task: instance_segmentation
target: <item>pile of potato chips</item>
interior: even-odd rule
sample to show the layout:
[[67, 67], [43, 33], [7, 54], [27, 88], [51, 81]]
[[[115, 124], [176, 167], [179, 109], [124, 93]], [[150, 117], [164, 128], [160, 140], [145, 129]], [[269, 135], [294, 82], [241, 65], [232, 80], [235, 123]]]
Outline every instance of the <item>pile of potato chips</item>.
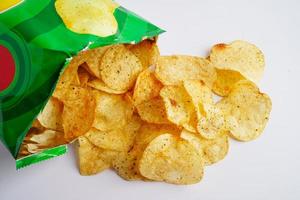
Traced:
[[[228, 136], [241, 141], [249, 141], [258, 137], [266, 126], [272, 106], [270, 98], [265, 94], [260, 92], [256, 85], [262, 76], [264, 69], [264, 57], [261, 51], [255, 46], [243, 41], [235, 41], [229, 44], [218, 44], [212, 47], [209, 57], [205, 58], [179, 55], [173, 56], [160, 56], [156, 42], [151, 40], [146, 40], [136, 45], [121, 45], [108, 46], [82, 52], [71, 60], [69, 65], [64, 71], [50, 100], [33, 125], [22, 146], [20, 156], [24, 156], [44, 149], [73, 141], [78, 138], [78, 151], [80, 174], [85, 175], [92, 175], [109, 168], [113, 169], [123, 178], [127, 180], [142, 180], [163, 181], [174, 184], [191, 184], [199, 182], [203, 176], [204, 167], [215, 163], [221, 160], [227, 155], [229, 147]], [[215, 100], [216, 95], [221, 97], [220, 101]]]

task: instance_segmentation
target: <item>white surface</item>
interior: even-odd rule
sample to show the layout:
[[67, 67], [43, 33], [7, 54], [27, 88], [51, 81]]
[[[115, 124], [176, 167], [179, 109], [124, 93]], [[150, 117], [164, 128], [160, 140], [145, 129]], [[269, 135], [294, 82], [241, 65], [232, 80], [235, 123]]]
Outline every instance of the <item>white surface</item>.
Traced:
[[300, 131], [299, 127], [300, 121], [299, 115], [300, 111], [300, 61], [300, 1], [296, 0], [284, 1], [271, 0], [267, 1], [255, 0], [248, 1], [232, 0], [221, 1], [213, 0], [167, 0], [163, 1], [143, 0], [119, 0], [121, 5], [138, 13], [169, 31], [161, 36], [159, 42], [162, 54], [192, 54], [205, 56], [210, 47], [214, 44], [220, 42], [229, 42], [236, 39], [242, 39], [252, 42], [260, 47], [265, 54], [267, 66], [260, 88], [270, 95], [273, 101], [273, 111], [268, 125], [263, 134], [258, 140], [247, 143], [239, 143], [232, 141], [229, 154], [223, 161], [211, 167], [207, 167], [203, 181], [199, 184], [188, 186], [175, 186], [162, 183], [126, 182], [110, 171], [91, 177], [83, 177], [79, 175], [74, 154], [72, 151], [66, 155], [19, 171], [15, 171], [14, 161], [6, 150], [0, 144], [0, 200], [9, 200], [25, 199], [62, 200], [68, 199], [77, 200], [89, 199], [160, 200], [177, 200], [181, 199], [192, 200], [228, 199], [232, 200], [239, 199], [247, 200], [270, 199], [274, 200], [285, 199], [300, 199]]

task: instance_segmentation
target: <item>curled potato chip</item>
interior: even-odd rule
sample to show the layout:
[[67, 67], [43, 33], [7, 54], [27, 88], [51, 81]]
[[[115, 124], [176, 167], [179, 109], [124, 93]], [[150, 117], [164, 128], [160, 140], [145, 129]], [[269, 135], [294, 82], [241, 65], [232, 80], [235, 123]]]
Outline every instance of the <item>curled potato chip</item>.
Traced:
[[242, 80], [235, 84], [228, 97], [224, 97], [217, 105], [224, 113], [226, 117], [226, 125], [228, 130], [230, 131], [230, 135], [234, 138], [241, 141], [249, 141], [257, 138], [262, 132], [265, 127], [270, 115], [272, 104], [270, 99], [268, 95], [259, 92], [259, 90], [255, 84], [251, 82], [246, 80]]
[[138, 75], [143, 69], [143, 67], [139, 59], [129, 50], [123, 45], [115, 45], [108, 49], [103, 56], [100, 67], [100, 71], [101, 77], [104, 83], [109, 87], [113, 89], [121, 91], [130, 89], [133, 86]]
[[165, 85], [181, 85], [182, 81], [189, 80], [203, 80], [211, 88], [216, 78], [216, 74], [215, 69], [208, 60], [199, 57], [189, 56], [161, 56], [158, 60], [156, 68], [155, 73], [158, 79]]
[[141, 175], [151, 180], [160, 181], [164, 181], [169, 183], [178, 184], [191, 184], [199, 182], [202, 178], [203, 174], [203, 168], [201, 155], [197, 151], [190, 143], [186, 141], [171, 134], [166, 133], [157, 137], [149, 143], [142, 156], [139, 162], [139, 170]]
[[216, 138], [212, 139], [209, 140], [198, 136], [184, 129], [181, 133], [180, 137], [186, 140], [192, 144], [202, 156], [204, 165], [211, 165], [223, 159], [224, 159], [228, 152], [229, 146], [228, 136], [227, 136], [226, 132], [222, 132], [222, 134], [219, 134]]
[[106, 51], [111, 47], [109, 46], [103, 46], [105, 47], [101, 47], [89, 50], [83, 52], [83, 55], [82, 55], [85, 62], [85, 64], [84, 66], [86, 70], [94, 76], [100, 79], [101, 79], [100, 70], [100, 66], [101, 60]]
[[78, 152], [79, 158], [79, 162], [80, 174], [83, 175], [93, 175], [98, 173], [110, 167], [107, 163], [102, 160], [101, 155], [103, 151], [99, 148], [90, 143], [88, 139], [83, 136], [82, 136], [78, 138], [79, 144]]
[[136, 106], [137, 111], [141, 118], [143, 120], [150, 123], [161, 124], [170, 124], [170, 122], [167, 117], [166, 110], [164, 106], [164, 102], [163, 101], [160, 97], [156, 97], [147, 101], [144, 101], [144, 102], [137, 105]]
[[96, 102], [95, 119], [93, 123], [93, 127], [97, 128], [99, 130], [103, 131], [107, 131], [124, 127], [129, 119], [130, 119], [133, 113], [133, 107], [130, 102], [125, 101], [123, 97], [119, 95], [109, 94], [97, 91], [93, 91]]
[[[88, 82], [90, 78], [90, 76], [89, 72], [85, 69], [83, 68], [85, 67], [79, 67], [77, 73], [78, 73], [78, 77], [80, 84], [80, 86], [85, 87], [86, 87]], [[82, 65], [85, 66], [85, 64]]]
[[86, 138], [88, 138], [90, 142], [96, 146], [101, 148], [104, 149], [119, 151], [121, 151], [125, 149], [125, 144], [124, 144], [126, 137], [125, 139], [125, 134], [121, 129], [117, 129], [108, 131], [101, 131], [94, 128], [91, 128], [85, 135]]
[[220, 96], [227, 96], [230, 92], [234, 85], [236, 83], [239, 81], [244, 79], [244, 78], [239, 72], [231, 70], [223, 70], [217, 69], [217, 77], [216, 81], [215, 81], [212, 89], [214, 93], [215, 93]]
[[129, 45], [128, 47], [131, 52], [136, 56], [138, 57], [141, 62], [144, 69], [146, 69], [152, 65], [153, 65], [158, 62], [157, 61], [159, 57], [160, 53], [155, 41], [149, 40], [145, 40], [135, 45]]
[[59, 78], [58, 82], [54, 91], [53, 96], [60, 100], [62, 100], [66, 94], [64, 93], [68, 93], [69, 89], [70, 89], [71, 85], [79, 86], [80, 85], [80, 81], [78, 75], [78, 69], [84, 62], [83, 55], [82, 57], [83, 53], [79, 53], [77, 56], [73, 57], [69, 64], [65, 69], [62, 74]]
[[111, 94], [121, 94], [126, 93], [126, 90], [117, 90], [110, 88], [106, 85], [105, 84], [104, 82], [99, 79], [94, 79], [89, 82], [88, 81], [88, 86], [89, 86], [100, 91], [101, 91]]
[[123, 128], [115, 129], [108, 131], [101, 131], [94, 128], [91, 128], [85, 135], [86, 139], [87, 137], [91, 143], [98, 147], [106, 150], [123, 151], [127, 151], [133, 146], [134, 140], [134, 139], [141, 124], [140, 120], [138, 117], [134, 116]]
[[136, 105], [140, 104], [144, 102], [152, 99], [158, 96], [160, 91], [163, 86], [157, 79], [152, 71], [148, 69], [147, 69], [140, 73], [138, 77], [134, 88], [133, 99], [133, 100], [135, 104]]
[[180, 131], [177, 127], [169, 125], [163, 125], [149, 124], [144, 122], [140, 128], [140, 123], [133, 123], [128, 127], [132, 126], [137, 128], [137, 124], [139, 128], [138, 133], [133, 135], [135, 140], [134, 145], [129, 152], [125, 151], [119, 154], [113, 161], [113, 167], [120, 176], [126, 180], [146, 180], [146, 178], [141, 175], [138, 169], [138, 164], [144, 150], [151, 141], [156, 137], [167, 132], [171, 133], [175, 135], [180, 133]]
[[26, 155], [37, 153], [46, 149], [53, 147], [58, 146], [65, 143], [64, 136], [63, 132], [59, 132], [54, 130], [48, 130], [42, 129], [38, 130], [37, 128], [31, 128], [24, 140], [21, 148], [21, 152], [20, 153], [24, 155], [24, 151], [26, 151], [29, 153]]
[[95, 100], [89, 89], [75, 86], [72, 86], [65, 94], [61, 99], [64, 105], [62, 116], [62, 122], [66, 140], [71, 141], [79, 136], [84, 135], [91, 127], [94, 121], [95, 115], [95, 109], [96, 105]]
[[214, 65], [219, 69], [236, 71], [243, 75], [246, 78], [255, 83], [258, 83], [262, 76], [264, 71], [265, 62], [263, 53], [254, 45], [247, 42], [238, 40], [233, 42], [229, 44], [218, 44], [212, 47], [209, 59], [212, 63]]
[[211, 90], [207, 87], [203, 81], [190, 80], [184, 82], [184, 87], [191, 98], [196, 112], [197, 118], [197, 123], [196, 127], [201, 136], [208, 139], [212, 139], [216, 137], [220, 132], [220, 131], [224, 129], [225, 123], [224, 115], [222, 111], [214, 104]]
[[168, 120], [179, 126], [188, 127], [188, 129], [192, 129], [196, 127], [196, 122], [195, 109], [193, 103], [192, 105], [192, 100], [186, 91], [182, 86], [166, 86], [161, 89], [160, 94], [164, 102], [164, 103], [167, 113]]
[[47, 147], [63, 144], [64, 141], [63, 134], [64, 133], [52, 130], [46, 130], [42, 132], [43, 133], [33, 135], [29, 140], [41, 146]]
[[181, 131], [177, 126], [171, 125], [166, 125], [152, 124], [146, 123], [144, 122], [140, 128], [139, 130], [139, 134], [136, 136], [135, 141], [135, 146], [137, 146], [142, 152], [150, 142], [158, 136], [167, 133], [172, 134], [178, 137]]
[[77, 1], [71, 0], [56, 0], [55, 5], [57, 11], [67, 27], [71, 30], [77, 33], [84, 34], [93, 34], [102, 37], [106, 37], [112, 35], [116, 33], [118, 28], [118, 24], [114, 16], [114, 11], [118, 6], [114, 1], [110, 0], [75, 0]]
[[59, 131], [63, 131], [62, 123], [62, 119], [63, 105], [59, 100], [53, 97], [51, 97], [47, 103], [43, 110], [38, 116], [37, 118], [41, 125], [46, 128]]
[[137, 166], [138, 166], [138, 162], [141, 152], [137, 150], [134, 149], [129, 152], [123, 152], [119, 154], [118, 154], [117, 158], [113, 160], [112, 165], [113, 168], [117, 173], [120, 176], [124, 179], [133, 181], [134, 180], [145, 180], [145, 179], [140, 173]]

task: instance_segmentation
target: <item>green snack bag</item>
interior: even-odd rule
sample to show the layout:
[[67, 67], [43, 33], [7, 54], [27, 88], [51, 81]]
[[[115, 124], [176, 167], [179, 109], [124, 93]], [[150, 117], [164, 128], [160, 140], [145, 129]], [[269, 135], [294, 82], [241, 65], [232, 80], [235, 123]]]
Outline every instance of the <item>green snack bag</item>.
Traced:
[[145, 39], [157, 36], [164, 31], [110, 0], [45, 0], [41, 1], [35, 0], [1, 0], [0, 5], [0, 140], [9, 150], [16, 160], [16, 165], [18, 169], [34, 163], [64, 154], [67, 150], [66, 145], [60, 145], [18, 159], [19, 152], [24, 139], [37, 116], [41, 112], [51, 96], [61, 73], [68, 65], [74, 56], [84, 50], [110, 45], [126, 43], [135, 44]]

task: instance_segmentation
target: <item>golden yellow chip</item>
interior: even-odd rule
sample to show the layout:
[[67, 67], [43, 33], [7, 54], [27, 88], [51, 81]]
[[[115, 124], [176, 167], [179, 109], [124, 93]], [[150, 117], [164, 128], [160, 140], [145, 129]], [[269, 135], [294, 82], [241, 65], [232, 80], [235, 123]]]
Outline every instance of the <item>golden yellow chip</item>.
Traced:
[[135, 141], [136, 136], [139, 134], [141, 126], [142, 126], [142, 121], [140, 117], [138, 115], [134, 114], [131, 119], [130, 119], [126, 125], [122, 130], [125, 136], [124, 138], [125, 148], [126, 151], [130, 150], [133, 146]]
[[94, 121], [95, 115], [95, 110], [96, 104], [91, 91], [86, 88], [78, 87], [74, 86], [67, 90], [62, 99], [64, 106], [62, 116], [62, 122], [66, 140], [71, 141], [79, 136], [84, 135], [91, 127]]
[[167, 133], [172, 134], [175, 136], [179, 136], [181, 131], [177, 126], [171, 125], [163, 125], [155, 124], [143, 123], [139, 130], [139, 135], [138, 133], [135, 139], [135, 146], [142, 151], [143, 151], [150, 142], [158, 136]]
[[203, 173], [203, 167], [201, 155], [197, 151], [190, 143], [171, 134], [166, 133], [157, 137], [153, 140], [149, 144], [142, 155], [141, 159], [139, 161], [139, 170], [141, 175], [151, 180], [160, 181], [164, 181], [168, 183], [179, 184], [193, 184], [198, 182], [202, 179]]
[[160, 91], [163, 86], [157, 79], [152, 71], [148, 69], [146, 69], [146, 70], [140, 73], [137, 79], [134, 89], [133, 98], [135, 105], [137, 105], [149, 100], [150, 100], [158, 96]]
[[25, 150], [29, 153], [33, 154], [52, 147], [58, 146], [65, 143], [64, 136], [65, 135], [61, 132], [56, 131], [52, 130], [39, 130], [32, 128], [31, 128], [23, 142], [23, 144], [21, 150]]
[[121, 94], [126, 93], [126, 90], [117, 90], [110, 88], [106, 85], [105, 84], [104, 82], [99, 79], [94, 79], [89, 82], [88, 81], [88, 86], [89, 86], [100, 91], [101, 91], [111, 94]]
[[79, 158], [79, 166], [81, 175], [93, 175], [103, 171], [104, 170], [110, 167], [109, 164], [105, 163], [101, 158], [102, 150], [99, 148], [90, 143], [88, 139], [83, 136], [82, 136], [78, 138], [79, 144], [78, 152]]
[[46, 128], [58, 131], [63, 131], [62, 123], [62, 119], [63, 105], [59, 100], [53, 97], [51, 97], [47, 103], [43, 110], [38, 116], [37, 118], [41, 125]]
[[112, 167], [112, 164], [114, 160], [118, 158], [118, 155], [120, 155], [120, 152], [118, 151], [103, 149], [102, 150], [100, 154], [100, 158], [107, 164], [111, 167]]
[[213, 86], [213, 92], [220, 96], [227, 96], [230, 92], [234, 85], [236, 83], [241, 80], [245, 79], [239, 72], [231, 70], [223, 70], [217, 69], [217, 78]]
[[218, 44], [214, 46], [211, 50], [210, 56], [209, 58], [213, 65], [219, 69], [236, 71], [242, 74], [246, 78], [255, 83], [258, 83], [262, 76], [264, 71], [265, 62], [263, 53], [254, 45], [247, 42], [238, 40], [233, 42], [229, 44]]
[[97, 91], [93, 91], [94, 97], [96, 101], [95, 119], [93, 123], [93, 127], [97, 128], [99, 130], [103, 131], [107, 131], [124, 127], [129, 119], [130, 119], [133, 113], [133, 107], [130, 102], [125, 101], [123, 97], [119, 95], [109, 94]]
[[145, 180], [147, 179], [140, 175], [138, 168], [138, 164], [144, 150], [147, 146], [153, 139], [159, 135], [169, 132], [175, 135], [179, 135], [180, 131], [177, 127], [166, 125], [159, 125], [144, 123], [140, 128], [140, 122], [138, 123], [132, 123], [131, 127], [132, 126], [137, 128], [137, 124], [139, 128], [138, 134], [134, 134], [135, 142], [133, 148], [128, 152], [126, 151], [119, 154], [115, 157], [112, 163], [113, 167], [120, 176], [126, 180]]
[[146, 69], [151, 66], [156, 64], [160, 54], [159, 51], [159, 50], [156, 44], [156, 41], [149, 40], [145, 40], [135, 45], [129, 45], [128, 47], [131, 52], [138, 57], [142, 64], [144, 69]]
[[227, 136], [226, 132], [222, 132], [222, 134], [219, 134], [216, 138], [209, 140], [196, 135], [186, 130], [182, 130], [180, 137], [184, 139], [191, 143], [197, 150], [201, 155], [203, 159], [204, 165], [211, 165], [223, 159], [224, 159], [228, 152], [229, 146], [228, 136]]
[[249, 81], [243, 80], [236, 83], [228, 96], [229, 97], [225, 97], [218, 103], [218, 107], [225, 113], [227, 127], [230, 132], [231, 136], [236, 139], [242, 141], [249, 141], [254, 139], [258, 137], [262, 132], [265, 127], [270, 115], [272, 104], [270, 99], [268, 95], [261, 93], [254, 83]]
[[203, 80], [211, 88], [214, 82], [215, 82], [216, 76], [215, 68], [211, 64], [209, 61], [203, 58], [191, 56], [161, 56], [158, 61], [155, 72], [158, 79], [165, 85], [181, 85], [182, 81], [189, 80]]
[[29, 140], [32, 142], [37, 144], [42, 147], [44, 146], [44, 147], [48, 146], [49, 147], [62, 144], [64, 140], [63, 133], [61, 132], [56, 131], [52, 130], [46, 130], [42, 132], [43, 133], [33, 135]]
[[165, 109], [163, 100], [159, 97], [157, 97], [150, 100], [144, 102], [137, 105], [136, 106], [137, 111], [141, 118], [143, 120], [150, 123], [161, 124], [170, 124], [170, 122], [167, 118], [166, 109]]
[[94, 128], [91, 128], [85, 135], [86, 139], [87, 137], [91, 143], [100, 148], [105, 149], [118, 151], [122, 151], [126, 149], [125, 142], [125, 134], [121, 129], [117, 129], [108, 131], [101, 131]]
[[167, 113], [168, 120], [179, 126], [188, 127], [188, 129], [192, 129], [196, 127], [197, 120], [196, 122], [195, 108], [192, 102], [191, 98], [186, 91], [182, 86], [165, 86], [165, 87], [161, 89], [160, 94], [164, 102], [164, 103]]
[[140, 119], [135, 116], [122, 128], [116, 129], [115, 129], [108, 131], [101, 131], [94, 128], [91, 128], [85, 135], [85, 137], [89, 139], [90, 142], [96, 146], [105, 150], [122, 151], [127, 151], [133, 146], [134, 140], [135, 137], [141, 125]]
[[78, 75], [78, 69], [83, 63], [84, 65], [83, 53], [79, 53], [77, 56], [73, 57], [69, 64], [64, 70], [62, 74], [59, 78], [58, 82], [54, 91], [53, 96], [54, 97], [59, 98], [57, 99], [62, 100], [66, 94], [69, 90], [71, 86], [71, 85], [80, 86], [80, 81]]
[[197, 118], [197, 123], [196, 127], [201, 136], [208, 139], [212, 139], [216, 137], [220, 132], [220, 131], [224, 129], [225, 123], [224, 115], [222, 111], [218, 108], [214, 104], [211, 90], [207, 87], [203, 81], [191, 80], [184, 82], [184, 87], [191, 98], [196, 112]]
[[101, 47], [83, 52], [83, 55], [82, 55], [85, 62], [85, 66], [84, 64], [85, 69], [89, 71], [92, 75], [100, 79], [101, 79], [100, 70], [100, 66], [101, 60], [106, 51], [111, 47], [109, 46], [104, 46], [106, 47]]
[[87, 70], [83, 68], [85, 67], [83, 66], [86, 66], [86, 64], [81, 65], [84, 67], [79, 67], [78, 70], [78, 77], [80, 84], [80, 86], [85, 87], [86, 87], [89, 80], [91, 76]]
[[124, 179], [133, 181], [134, 180], [145, 180], [145, 178], [141, 176], [141, 175], [138, 170], [138, 162], [141, 152], [137, 150], [134, 149], [129, 152], [125, 152], [118, 154], [118, 155], [112, 163], [112, 166], [113, 168], [117, 173], [120, 176]]
[[118, 6], [114, 1], [110, 0], [75, 0], [77, 1], [71, 0], [56, 0], [55, 5], [57, 11], [67, 27], [71, 30], [77, 33], [84, 34], [93, 34], [102, 37], [106, 37], [112, 35], [116, 33], [118, 29], [118, 24], [113, 14], [115, 10]]
[[139, 59], [129, 50], [123, 45], [115, 45], [108, 49], [103, 56], [100, 67], [100, 71], [101, 77], [104, 83], [110, 88], [121, 91], [130, 89], [133, 86], [138, 75], [143, 69], [143, 67]]

